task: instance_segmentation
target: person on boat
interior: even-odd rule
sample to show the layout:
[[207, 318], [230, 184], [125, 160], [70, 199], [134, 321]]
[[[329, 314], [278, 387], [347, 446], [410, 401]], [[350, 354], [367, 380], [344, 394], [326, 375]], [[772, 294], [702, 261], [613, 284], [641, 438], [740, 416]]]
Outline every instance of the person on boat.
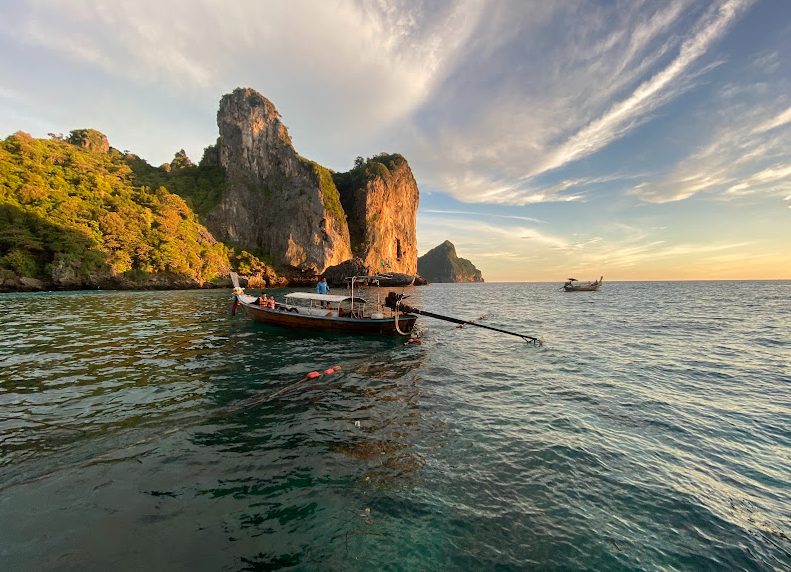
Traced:
[[275, 308], [275, 301], [274, 297], [270, 297], [268, 300], [267, 304], [268, 308], [273, 309]]
[[266, 294], [262, 292], [262, 293], [258, 300], [258, 304], [262, 307], [266, 307], [268, 303]]
[[316, 290], [317, 294], [325, 294], [323, 295], [329, 294], [330, 290], [325, 277], [321, 277], [320, 281], [317, 283]]

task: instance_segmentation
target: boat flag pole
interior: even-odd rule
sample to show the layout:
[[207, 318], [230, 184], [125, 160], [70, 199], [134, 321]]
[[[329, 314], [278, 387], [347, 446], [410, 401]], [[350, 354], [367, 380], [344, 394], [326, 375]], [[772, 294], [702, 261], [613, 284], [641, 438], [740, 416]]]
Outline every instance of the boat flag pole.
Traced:
[[395, 311], [422, 315], [436, 319], [463, 325], [469, 325], [491, 330], [521, 338], [525, 341], [539, 346], [544, 343], [538, 338], [533, 336], [509, 331], [503, 329], [477, 323], [473, 322], [422, 310], [403, 304], [402, 300], [406, 297], [402, 294], [398, 294], [395, 292], [390, 292], [385, 300], [385, 306]]

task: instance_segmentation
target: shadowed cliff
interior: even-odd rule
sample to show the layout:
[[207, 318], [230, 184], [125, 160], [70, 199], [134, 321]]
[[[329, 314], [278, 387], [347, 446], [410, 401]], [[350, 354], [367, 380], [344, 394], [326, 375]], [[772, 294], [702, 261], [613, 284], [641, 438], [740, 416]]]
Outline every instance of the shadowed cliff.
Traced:
[[448, 240], [429, 251], [418, 259], [418, 273], [430, 282], [484, 282], [481, 272], [468, 260], [457, 256], [455, 246]]

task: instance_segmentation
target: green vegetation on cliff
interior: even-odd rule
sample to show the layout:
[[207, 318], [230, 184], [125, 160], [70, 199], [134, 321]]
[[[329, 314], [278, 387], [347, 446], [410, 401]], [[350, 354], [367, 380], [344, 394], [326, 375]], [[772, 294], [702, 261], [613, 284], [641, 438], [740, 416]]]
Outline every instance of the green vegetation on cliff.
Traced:
[[343, 173], [333, 173], [334, 182], [342, 197], [356, 190], [364, 189], [368, 182], [379, 177], [387, 179], [391, 176], [391, 172], [407, 161], [401, 154], [393, 154], [381, 153], [367, 159], [360, 157], [356, 158], [354, 168], [347, 172]]
[[191, 209], [201, 217], [206, 216], [219, 202], [226, 187], [225, 174], [224, 169], [219, 166], [194, 166], [182, 149], [176, 153], [172, 162], [166, 163], [159, 168], [155, 168], [135, 155], [126, 155], [126, 162], [132, 168], [134, 175], [134, 185], [143, 186], [153, 189], [164, 187], [183, 198]]
[[218, 200], [223, 188], [223, 173], [219, 167], [194, 167], [182, 152], [167, 169], [153, 167], [134, 155], [122, 153], [109, 147], [105, 136], [95, 130], [77, 130], [66, 140], [55, 135], [51, 140], [37, 139], [20, 132], [0, 141], [0, 282], [19, 276], [38, 278], [50, 286], [72, 288], [89, 286], [180, 285], [199, 284], [228, 273], [231, 252], [200, 224], [190, 205], [198, 212], [206, 212]]
[[322, 201], [325, 208], [337, 221], [346, 221], [346, 215], [342, 206], [339, 192], [337, 188], [334, 180], [332, 171], [313, 161], [300, 157], [300, 161], [316, 176], [322, 196]]

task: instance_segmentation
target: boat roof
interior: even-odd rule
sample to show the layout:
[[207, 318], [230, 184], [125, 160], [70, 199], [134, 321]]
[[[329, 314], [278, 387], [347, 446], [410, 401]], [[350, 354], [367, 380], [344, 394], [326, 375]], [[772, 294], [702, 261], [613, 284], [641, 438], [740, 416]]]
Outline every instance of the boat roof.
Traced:
[[[289, 299], [294, 299], [313, 300], [327, 302], [336, 302], [351, 301], [353, 297], [344, 295], [339, 295], [321, 294], [306, 292], [294, 292], [285, 295], [284, 298]], [[366, 300], [355, 296], [353, 299], [356, 302], [366, 302]]]

